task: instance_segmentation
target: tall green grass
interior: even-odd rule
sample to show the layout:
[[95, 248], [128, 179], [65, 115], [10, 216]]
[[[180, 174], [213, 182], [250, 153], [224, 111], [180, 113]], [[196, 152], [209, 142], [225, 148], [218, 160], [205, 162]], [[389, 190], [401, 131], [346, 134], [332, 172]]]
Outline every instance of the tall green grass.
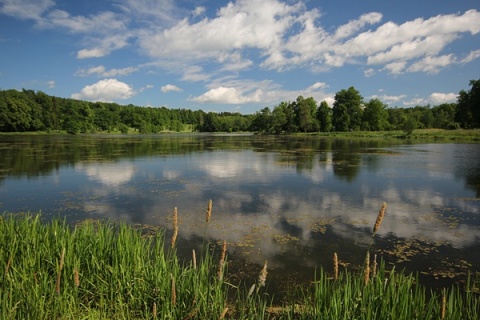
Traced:
[[147, 236], [130, 225], [86, 221], [72, 228], [59, 219], [43, 223], [38, 215], [16, 215], [4, 214], [0, 219], [0, 319], [441, 319], [444, 308], [444, 319], [480, 319], [479, 295], [467, 287], [467, 291], [456, 287], [440, 292], [431, 292], [419, 284], [417, 277], [394, 270], [387, 271], [383, 262], [375, 273], [371, 272], [366, 282], [364, 272], [340, 271], [336, 280], [322, 269], [317, 270], [311, 285], [292, 292], [283, 305], [272, 306], [273, 295], [268, 292], [267, 263], [259, 272], [254, 286], [248, 288], [242, 283], [229, 283], [227, 268], [229, 257], [226, 249], [211, 251], [211, 244], [205, 244], [201, 252], [195, 253], [195, 259], [180, 259], [170, 241], [166, 241], [163, 230]]

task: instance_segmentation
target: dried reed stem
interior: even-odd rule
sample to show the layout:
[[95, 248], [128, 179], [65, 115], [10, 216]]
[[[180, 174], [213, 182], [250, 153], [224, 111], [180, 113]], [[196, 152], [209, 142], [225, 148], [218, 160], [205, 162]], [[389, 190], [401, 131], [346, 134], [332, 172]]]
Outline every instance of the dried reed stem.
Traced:
[[171, 295], [171, 302], [174, 307], [176, 304], [176, 292], [175, 283], [175, 279], [172, 273], [171, 274], [171, 286], [172, 290]]
[[206, 212], [206, 223], [208, 224], [211, 217], [212, 211], [212, 200], [210, 199], [208, 203], [208, 206]]
[[445, 290], [443, 290], [442, 294], [442, 298], [441, 315], [441, 320], [444, 320], [445, 319], [446, 311], [446, 295]]
[[153, 304], [152, 310], [153, 318], [153, 319], [157, 319], [157, 306], [155, 301]]
[[334, 280], [337, 280], [338, 278], [339, 273], [338, 262], [338, 257], [336, 251], [333, 256], [334, 275]]
[[80, 286], [79, 273], [77, 269], [75, 267], [74, 272], [74, 283], [75, 287], [79, 287]]
[[364, 281], [365, 285], [368, 284], [370, 276], [370, 254], [368, 250], [366, 255], [365, 262], [364, 277]]
[[178, 234], [178, 218], [177, 207], [174, 207], [173, 224], [173, 233], [171, 243], [171, 248], [174, 248]]
[[264, 286], [265, 286], [266, 282], [267, 274], [268, 274], [267, 269], [267, 260], [266, 260], [262, 269], [260, 272], [258, 280], [259, 282], [259, 287]]
[[197, 265], [196, 260], [196, 253], [194, 249], [192, 251], [192, 261], [194, 270], [196, 270]]
[[372, 278], [375, 278], [376, 277], [377, 269], [377, 256], [375, 253], [373, 261], [372, 274]]
[[386, 202], [384, 202], [379, 212], [374, 225], [373, 230], [373, 234], [377, 234], [376, 233], [378, 230], [384, 217], [386, 208]]
[[225, 307], [225, 308], [219, 318], [219, 320], [220, 320], [224, 319], [228, 311], [228, 307]]
[[61, 294], [60, 293], [61, 273], [64, 265], [65, 249], [63, 247], [60, 259], [60, 263], [59, 268], [57, 275], [56, 284], [56, 293], [59, 294]]
[[223, 244], [221, 256], [219, 261], [218, 274], [218, 278], [221, 282], [223, 280], [224, 268], [226, 254], [227, 248], [227, 243], [224, 239]]

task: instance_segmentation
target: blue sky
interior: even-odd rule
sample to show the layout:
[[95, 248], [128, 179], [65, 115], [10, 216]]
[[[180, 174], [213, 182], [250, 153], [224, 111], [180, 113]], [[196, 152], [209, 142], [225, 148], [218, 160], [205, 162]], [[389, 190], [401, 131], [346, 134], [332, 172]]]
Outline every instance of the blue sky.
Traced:
[[268, 106], [272, 108], [282, 101], [292, 101], [301, 95], [332, 104], [336, 92], [354, 85], [366, 100], [378, 98], [391, 107], [412, 107], [416, 105], [436, 105], [446, 102], [455, 102], [459, 90], [469, 90], [468, 81], [480, 78], [480, 1], [424, 0], [387, 1], [383, 0], [307, 0], [303, 1], [257, 0], [215, 1], [171, 0], [0, 0], [0, 89], [37, 89], [51, 95], [94, 101], [112, 101], [117, 103], [210, 111], [237, 111], [248, 115]]

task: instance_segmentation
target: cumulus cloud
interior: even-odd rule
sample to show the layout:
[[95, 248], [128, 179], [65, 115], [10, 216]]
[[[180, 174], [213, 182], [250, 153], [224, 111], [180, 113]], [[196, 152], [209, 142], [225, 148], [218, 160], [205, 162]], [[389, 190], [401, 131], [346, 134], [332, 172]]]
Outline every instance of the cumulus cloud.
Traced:
[[272, 81], [234, 80], [221, 79], [216, 82], [212, 83], [210, 90], [199, 96], [191, 98], [190, 100], [201, 103], [245, 104], [254, 103], [277, 104], [283, 101], [288, 101], [298, 96], [312, 97], [318, 102], [325, 100], [332, 106], [334, 100], [333, 98], [334, 94], [324, 91], [330, 86], [323, 82], [317, 82], [305, 88], [301, 88], [297, 90], [290, 90], [282, 89], [282, 87]]
[[[161, 66], [182, 73], [183, 80], [202, 81], [214, 76], [201, 72], [183, 72], [187, 67], [205, 69], [205, 65], [219, 64], [218, 72], [237, 72], [255, 66], [278, 71], [305, 67], [314, 72], [341, 67], [347, 64], [365, 64], [377, 67], [367, 69], [364, 73], [367, 78], [375, 72], [384, 71], [396, 75], [408, 72], [436, 73], [453, 63], [467, 63], [480, 57], [480, 49], [463, 54], [463, 59], [456, 54], [445, 52], [450, 44], [467, 34], [475, 35], [480, 32], [480, 13], [476, 9], [450, 14], [442, 14], [428, 18], [419, 18], [399, 23], [384, 21], [381, 12], [367, 12], [333, 29], [324, 28], [321, 21], [322, 15], [319, 9], [307, 7], [303, 1], [294, 2], [275, 0], [241, 0], [231, 1], [219, 8], [213, 17], [206, 17], [207, 7], [199, 6], [192, 10], [179, 8], [174, 0], [118, 0], [114, 10], [108, 10], [89, 15], [73, 15], [56, 7], [52, 0], [1, 0], [0, 12], [18, 18], [35, 20], [38, 26], [49, 28], [60, 28], [68, 32], [83, 35], [82, 48], [76, 53], [79, 59], [103, 57], [116, 50], [127, 47], [133, 39], [139, 50]], [[253, 51], [258, 60], [248, 59]]]
[[262, 91], [258, 90], [248, 95], [244, 95], [236, 89], [232, 87], [219, 87], [210, 90], [199, 96], [192, 99], [192, 101], [203, 103], [216, 103], [237, 104], [241, 104], [255, 102], [259, 102]]
[[456, 101], [458, 96], [458, 94], [454, 93], [432, 93], [429, 98], [429, 101], [434, 105], [438, 105], [444, 103], [451, 103]]
[[176, 86], [171, 84], [167, 84], [167, 85], [161, 87], [161, 91], [165, 93], [173, 91], [177, 92], [181, 92], [182, 90], [182, 89]]
[[448, 55], [438, 56], [431, 57], [433, 56], [428, 56], [417, 62], [411, 65], [408, 69], [408, 71], [413, 72], [424, 72], [432, 74], [438, 73], [441, 68], [445, 67], [454, 63], [456, 60], [452, 53]]
[[105, 79], [97, 82], [96, 84], [88, 85], [81, 90], [80, 93], [75, 93], [71, 96], [73, 99], [110, 102], [110, 101], [127, 99], [133, 96], [135, 92], [132, 87], [125, 83], [119, 81], [115, 79]]

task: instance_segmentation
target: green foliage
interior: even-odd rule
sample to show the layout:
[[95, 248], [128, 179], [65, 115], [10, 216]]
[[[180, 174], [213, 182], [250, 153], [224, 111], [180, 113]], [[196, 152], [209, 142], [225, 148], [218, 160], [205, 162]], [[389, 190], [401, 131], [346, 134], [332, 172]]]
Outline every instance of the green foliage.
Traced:
[[328, 105], [326, 101], [322, 101], [319, 106], [316, 115], [317, 120], [319, 124], [319, 127], [320, 131], [325, 132], [330, 132], [332, 128], [332, 111], [330, 107]]
[[478, 80], [471, 80], [469, 84], [470, 84], [471, 88], [468, 92], [461, 90], [459, 94], [457, 112], [455, 116], [455, 120], [460, 123], [462, 127], [467, 129], [480, 127], [480, 79]]
[[335, 97], [335, 101], [333, 107], [333, 124], [336, 131], [355, 131], [360, 130], [362, 124], [363, 108], [362, 110], [363, 102], [363, 98], [358, 91], [352, 86], [346, 90], [344, 89], [336, 93]]
[[122, 106], [114, 103], [90, 102], [52, 97], [40, 91], [36, 93], [31, 90], [10, 90], [0, 91], [0, 132], [50, 131], [61, 130], [71, 133], [120, 132], [157, 133], [167, 131], [236, 132], [249, 131], [270, 134], [305, 132], [348, 132], [362, 130], [374, 131], [391, 130], [403, 130], [409, 135], [414, 128], [422, 129], [437, 128], [443, 129], [470, 128], [480, 128], [480, 80], [471, 80], [469, 91], [460, 91], [457, 103], [443, 104], [436, 106], [416, 106], [412, 108], [389, 108], [376, 98], [366, 103], [358, 90], [353, 87], [336, 92], [334, 105], [331, 109], [324, 100], [318, 105], [313, 97], [298, 96], [295, 101], [289, 102], [284, 101], [271, 108], [264, 108], [252, 115], [226, 112], [217, 113], [198, 110], [139, 107], [132, 105]]
[[363, 129], [370, 131], [382, 131], [386, 129], [388, 125], [387, 118], [388, 115], [386, 110], [386, 106], [380, 100], [376, 99], [371, 99], [365, 106], [363, 114]]

